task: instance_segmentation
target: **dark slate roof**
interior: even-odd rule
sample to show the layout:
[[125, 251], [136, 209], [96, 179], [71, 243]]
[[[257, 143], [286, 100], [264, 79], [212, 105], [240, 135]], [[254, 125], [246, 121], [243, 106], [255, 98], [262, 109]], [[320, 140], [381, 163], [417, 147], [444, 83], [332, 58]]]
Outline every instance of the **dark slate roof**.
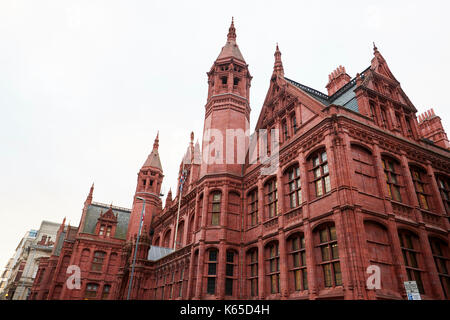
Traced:
[[[288, 82], [297, 87], [318, 101], [327, 106], [333, 104], [342, 106], [355, 112], [359, 112], [358, 106], [356, 98], [354, 91], [356, 87], [356, 78], [354, 78], [331, 96], [309, 87], [292, 80], [285, 77]], [[370, 67], [361, 72], [361, 78], [364, 78], [364, 74]]]
[[[95, 228], [99, 217], [101, 212], [105, 213], [106, 211], [110, 209], [109, 205], [94, 202], [87, 208], [85, 219], [84, 226], [82, 227], [83, 233], [87, 233], [94, 234]], [[116, 229], [115, 238], [121, 239], [125, 239], [126, 237], [128, 226], [131, 210], [124, 208], [112, 206], [112, 210], [115, 215], [117, 215], [117, 219], [118, 221]]]
[[61, 251], [64, 240], [66, 235], [66, 231], [62, 231], [60, 235], [56, 242], [55, 247], [54, 255], [59, 256]]
[[151, 246], [148, 253], [148, 260], [152, 261], [156, 261], [168, 255], [174, 251], [173, 249], [169, 248], [162, 247], [156, 246]]

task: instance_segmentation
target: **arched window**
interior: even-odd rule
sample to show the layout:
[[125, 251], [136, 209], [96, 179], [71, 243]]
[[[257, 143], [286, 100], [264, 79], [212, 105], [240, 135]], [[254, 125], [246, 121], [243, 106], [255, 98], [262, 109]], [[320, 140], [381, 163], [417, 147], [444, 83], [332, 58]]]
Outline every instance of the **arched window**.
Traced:
[[92, 262], [91, 271], [98, 271], [98, 272], [102, 271], [103, 267], [104, 260], [106, 255], [106, 253], [101, 251], [97, 251], [95, 252], [94, 253], [94, 257]]
[[318, 197], [322, 196], [327, 193], [331, 191], [331, 187], [330, 180], [328, 163], [327, 158], [327, 154], [325, 150], [320, 150], [322, 151], [317, 152], [310, 157], [310, 171], [312, 174], [312, 181], [315, 187], [315, 196]]
[[228, 200], [226, 204], [224, 203], [223, 207], [226, 213], [225, 218], [226, 216], [226, 227], [227, 227], [234, 230], [239, 230], [240, 228], [242, 216], [241, 213], [241, 198], [239, 193], [232, 191], [230, 191], [228, 196]]
[[221, 200], [221, 191], [217, 191], [211, 194], [211, 225], [216, 226], [218, 226], [220, 223]]
[[218, 250], [214, 249], [210, 249], [208, 252], [206, 264], [207, 264], [207, 294], [211, 294], [214, 295], [216, 291], [217, 266]]
[[196, 231], [200, 230], [201, 223], [202, 219], [203, 211], [203, 194], [202, 194], [199, 199], [198, 206], [198, 213], [196, 213], [198, 216], [195, 227], [194, 231]]
[[60, 285], [56, 285], [54, 289], [53, 294], [52, 300], [59, 300], [60, 298], [60, 297], [62, 290], [62, 286]]
[[163, 242], [163, 247], [168, 248], [170, 248], [171, 232], [171, 230], [170, 229], [166, 231]]
[[387, 114], [385, 109], [382, 105], [380, 108], [381, 122], [381, 127], [387, 129], [388, 127], [388, 125]]
[[88, 267], [89, 262], [90, 250], [86, 248], [84, 249], [83, 249], [81, 254], [80, 261], [80, 265], [81, 269], [88, 269], [89, 265]]
[[237, 262], [237, 254], [232, 250], [227, 250], [226, 255], [226, 263], [225, 284], [225, 295], [230, 296], [234, 295], [233, 294], [234, 284], [237, 280], [237, 274], [236, 270], [237, 270], [236, 266]]
[[248, 222], [249, 226], [255, 226], [258, 222], [258, 189], [255, 189], [249, 193], [247, 198], [248, 204], [248, 214], [249, 218]]
[[450, 183], [448, 179], [445, 177], [440, 175], [436, 177], [436, 178], [439, 190], [440, 190], [441, 197], [443, 201], [447, 214], [450, 214]]
[[429, 210], [430, 208], [430, 196], [428, 192], [428, 183], [427, 179], [426, 174], [423, 169], [413, 166], [410, 169], [417, 197], [419, 204], [422, 209]]
[[295, 135], [298, 129], [296, 115], [295, 117], [295, 113], [291, 115], [291, 124], [293, 132], [294, 136]]
[[280, 292], [280, 279], [279, 256], [279, 248], [277, 242], [271, 242], [266, 248], [266, 252], [267, 254], [266, 259], [268, 274], [267, 272], [267, 277], [269, 282], [270, 292], [273, 294]]
[[97, 297], [97, 293], [99, 285], [95, 283], [88, 283], [86, 287], [85, 294], [85, 299], [94, 299]]
[[199, 250], [195, 250], [194, 255], [192, 263], [192, 270], [193, 268], [192, 274], [191, 289], [195, 294], [197, 279], [198, 268], [199, 254]]
[[406, 270], [407, 271], [408, 281], [416, 281], [418, 288], [420, 293], [424, 294], [424, 289], [422, 279], [422, 272], [420, 260], [420, 250], [419, 241], [418, 237], [414, 234], [408, 231], [404, 230], [399, 230], [399, 236], [402, 253]]
[[278, 213], [278, 202], [277, 187], [277, 183], [275, 178], [266, 183], [265, 187], [266, 193], [266, 205], [268, 214], [266, 215], [270, 218], [275, 217]]
[[324, 287], [333, 287], [342, 285], [342, 277], [339, 256], [338, 244], [337, 239], [336, 230], [334, 225], [326, 224], [318, 229], [315, 233], [315, 238], [318, 243], [316, 246], [316, 256], [318, 256], [319, 265], [322, 269], [323, 275], [323, 281]]
[[382, 288], [394, 291], [397, 291], [398, 286], [395, 269], [395, 265], [392, 253], [392, 246], [388, 231], [386, 227], [376, 222], [370, 221], [365, 221], [364, 225], [370, 264], [376, 265], [380, 268], [380, 272]]
[[400, 178], [399, 180], [400, 172], [400, 166], [397, 161], [390, 158], [384, 157], [382, 160], [383, 168], [385, 173], [386, 183], [389, 195], [391, 199], [397, 201], [402, 202], [401, 190], [402, 186], [400, 184]]
[[168, 299], [172, 299], [173, 297], [173, 291], [175, 283], [175, 271], [173, 270], [169, 273], [168, 288]]
[[176, 248], [180, 248], [183, 247], [183, 242], [182, 244], [183, 239], [184, 227], [184, 221], [181, 221], [178, 226], [177, 235], [176, 244]]
[[366, 149], [356, 145], [352, 145], [351, 148], [353, 161], [354, 173], [353, 178], [357, 187], [360, 192], [369, 193], [369, 194], [378, 195], [378, 189], [372, 154]]
[[430, 243], [432, 251], [433, 256], [440, 280], [443, 291], [446, 299], [450, 299], [450, 280], [449, 267], [450, 269], [449, 260], [449, 246], [443, 241], [437, 238], [430, 238]]
[[106, 284], [103, 286], [102, 299], [103, 300], [107, 300], [109, 296], [111, 287], [111, 285]]
[[290, 283], [293, 283], [293, 289], [296, 291], [302, 291], [308, 289], [307, 275], [306, 260], [305, 239], [303, 234], [295, 234], [289, 238], [288, 242], [290, 247], [290, 251], [291, 261], [289, 262], [290, 270]]
[[193, 239], [194, 225], [195, 218], [195, 214], [192, 214], [190, 219], [189, 222], [189, 228], [187, 236], [187, 244], [189, 244], [191, 243]]
[[108, 274], [113, 274], [115, 275], [117, 271], [118, 265], [118, 257], [117, 253], [111, 253], [108, 266]]
[[184, 273], [184, 266], [181, 266], [179, 271], [178, 288], [178, 297], [182, 297], [183, 293], [183, 289]]
[[290, 208], [296, 208], [302, 204], [301, 184], [300, 175], [300, 169], [297, 164], [286, 171], [285, 178], [287, 183], [288, 189], [287, 195], [289, 202]]
[[254, 248], [247, 253], [247, 261], [248, 265], [247, 269], [248, 279], [250, 291], [250, 296], [254, 297], [259, 295], [258, 294], [258, 252], [257, 248]]

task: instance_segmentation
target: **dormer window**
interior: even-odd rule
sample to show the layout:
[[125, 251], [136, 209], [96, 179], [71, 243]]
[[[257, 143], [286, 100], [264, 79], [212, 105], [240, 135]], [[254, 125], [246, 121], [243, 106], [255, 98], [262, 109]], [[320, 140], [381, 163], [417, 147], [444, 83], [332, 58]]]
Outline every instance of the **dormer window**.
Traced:
[[283, 129], [284, 139], [285, 141], [289, 139], [288, 128], [286, 120], [284, 120], [282, 124]]
[[101, 225], [100, 228], [99, 235], [103, 235], [105, 231], [105, 225]]
[[112, 230], [111, 226], [108, 226], [106, 230], [106, 237], [110, 237], [111, 235], [111, 230]]
[[291, 118], [292, 127], [295, 135], [296, 131], [297, 133], [298, 127], [297, 129], [297, 124], [295, 115], [294, 114]]

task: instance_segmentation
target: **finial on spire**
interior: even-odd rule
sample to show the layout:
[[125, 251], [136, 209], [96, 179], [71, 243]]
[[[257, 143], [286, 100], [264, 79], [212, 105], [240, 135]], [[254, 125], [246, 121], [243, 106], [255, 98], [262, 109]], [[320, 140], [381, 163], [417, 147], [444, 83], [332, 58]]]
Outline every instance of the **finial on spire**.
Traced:
[[230, 41], [235, 41], [236, 39], [236, 30], [234, 26], [234, 17], [232, 17], [232, 21], [230, 26], [228, 35], [227, 36], [227, 40]]
[[154, 142], [153, 149], [158, 149], [159, 145], [159, 131], [158, 129], [157, 135]]
[[193, 143], [194, 139], [194, 132], [191, 132], [191, 137], [190, 135], [191, 143]]
[[276, 50], [274, 54], [275, 58], [274, 69], [274, 73], [279, 74], [282, 76], [284, 76], [284, 71], [282, 62], [281, 57], [281, 53], [279, 49], [278, 42], [276, 45]]
[[93, 196], [94, 187], [94, 183], [93, 182], [89, 192], [87, 199], [90, 200], [92, 200]]
[[373, 47], [374, 53], [378, 52], [378, 48], [376, 46], [375, 42], [373, 42]]

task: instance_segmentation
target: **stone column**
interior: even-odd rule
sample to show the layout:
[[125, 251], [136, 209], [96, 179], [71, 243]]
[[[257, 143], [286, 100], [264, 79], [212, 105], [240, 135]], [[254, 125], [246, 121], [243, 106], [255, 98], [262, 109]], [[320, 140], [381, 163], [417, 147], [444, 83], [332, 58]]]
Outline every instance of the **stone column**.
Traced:
[[285, 299], [289, 296], [288, 275], [288, 267], [287, 269], [288, 261], [286, 243], [285, 235], [283, 230], [279, 230], [278, 239], [279, 243], [280, 275], [280, 289], [281, 299]]
[[308, 282], [309, 298], [312, 300], [314, 300], [318, 293], [317, 281], [317, 277], [316, 273], [321, 271], [317, 265], [316, 267], [314, 242], [311, 226], [308, 220], [304, 223], [305, 248], [306, 255], [307, 277]]
[[301, 186], [302, 202], [300, 205], [302, 206], [302, 214], [304, 219], [309, 219], [310, 214], [309, 213], [309, 190], [310, 186], [309, 183], [308, 168], [307, 170], [308, 164], [305, 157], [304, 152], [300, 151], [297, 158], [299, 163], [300, 177]]
[[226, 247], [225, 242], [224, 240], [220, 240], [219, 247], [218, 259], [217, 272], [217, 288], [216, 295], [218, 299], [223, 300], [225, 296], [225, 281], [226, 259]]
[[204, 240], [200, 240], [199, 249], [198, 263], [197, 270], [197, 280], [195, 286], [195, 294], [194, 299], [201, 299], [201, 298], [203, 294], [203, 280], [204, 276], [203, 275], [204, 267], [204, 263], [205, 247]]
[[277, 183], [277, 188], [278, 206], [278, 210], [277, 215], [279, 216], [278, 220], [278, 224], [279, 228], [284, 226], [283, 216], [286, 211], [285, 206], [286, 199], [285, 198], [285, 187], [282, 174], [281, 167], [279, 167], [278, 166], [276, 179]]
[[200, 237], [203, 241], [205, 239], [206, 233], [206, 228], [208, 220], [208, 203], [209, 193], [209, 189], [208, 187], [204, 187], [204, 194], [203, 199], [202, 212], [200, 228]]
[[[188, 272], [188, 279], [187, 284], [186, 297], [182, 298], [188, 300], [192, 299], [193, 294], [195, 294], [195, 289], [196, 283], [193, 283], [193, 278], [195, 270], [194, 270], [195, 250], [195, 249], [192, 245], [191, 250], [189, 263]], [[185, 274], [184, 279], [186, 276]]]
[[[199, 220], [199, 215], [203, 213], [199, 212], [200, 208], [200, 196], [199, 192], [196, 196], [195, 208], [194, 217], [194, 224], [193, 224], [191, 232], [192, 232], [192, 239], [194, 242], [195, 236], [195, 231], [197, 231], [197, 225], [202, 222], [200, 221]], [[203, 197], [205, 197], [205, 195], [203, 192]]]
[[428, 234], [426, 230], [424, 225], [419, 226], [419, 238], [421, 249], [423, 256], [423, 260], [425, 272], [427, 273], [430, 281], [426, 281], [426, 279], [422, 279], [425, 291], [425, 293], [435, 299], [445, 300], [445, 296], [442, 287], [432, 252], [430, 243], [428, 238]]
[[265, 271], [266, 269], [264, 255], [264, 248], [262, 238], [259, 238], [258, 241], [258, 287], [259, 299], [261, 300], [265, 299]]
[[258, 180], [257, 184], [258, 188], [258, 224], [262, 224], [263, 223], [265, 219], [264, 210], [264, 200], [265, 202], [264, 195], [264, 189], [262, 177], [259, 177]]

